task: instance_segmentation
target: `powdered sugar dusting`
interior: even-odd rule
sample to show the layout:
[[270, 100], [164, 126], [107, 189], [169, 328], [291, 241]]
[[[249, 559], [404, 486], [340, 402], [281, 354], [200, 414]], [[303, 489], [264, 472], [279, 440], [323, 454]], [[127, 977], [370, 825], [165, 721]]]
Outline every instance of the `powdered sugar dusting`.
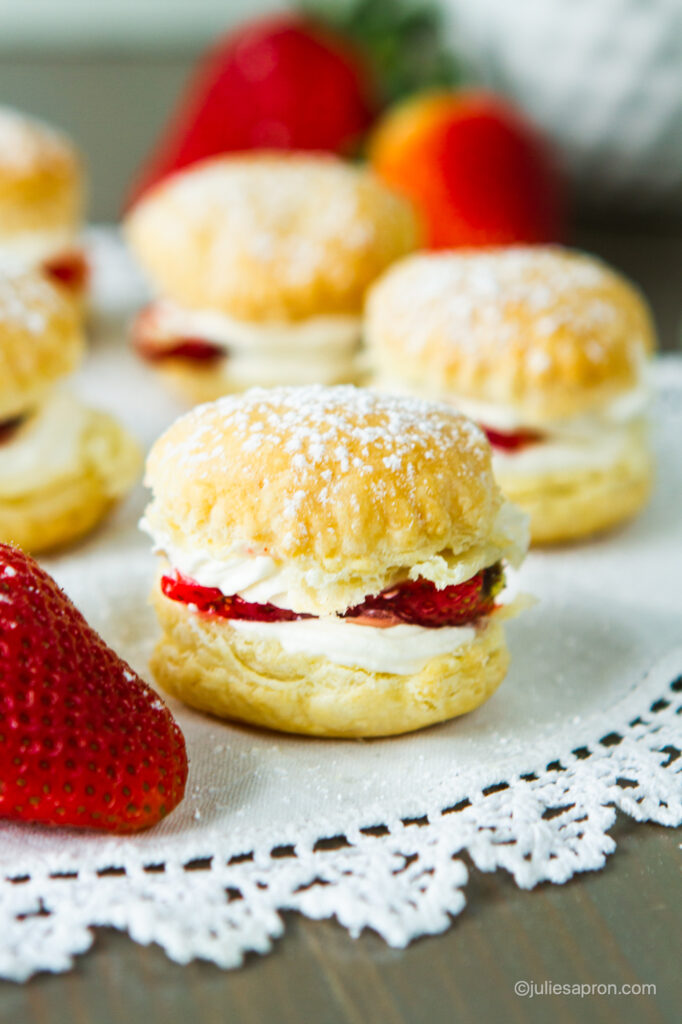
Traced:
[[0, 166], [6, 171], [13, 171], [19, 173], [30, 173], [36, 164], [54, 160], [63, 160], [70, 152], [71, 147], [69, 141], [62, 134], [40, 121], [30, 118], [11, 108], [0, 106]]
[[[382, 217], [387, 217], [386, 209], [400, 202], [362, 170], [330, 157], [234, 157], [216, 161], [176, 178], [169, 187], [175, 215], [160, 217], [166, 238], [182, 244], [189, 226], [205, 225], [202, 235], [211, 236], [210, 265], [219, 268], [232, 265], [236, 250], [251, 264], [275, 269], [279, 279], [292, 287], [303, 287], [316, 276], [331, 252], [337, 254], [336, 269], [330, 260], [330, 273], [336, 272], [341, 287], [348, 270], [338, 255], [345, 252], [357, 257], [376, 250]], [[368, 202], [368, 189], [377, 194]]]
[[405, 490], [417, 486], [416, 466], [432, 461], [438, 474], [437, 462], [452, 476], [467, 476], [483, 471], [489, 448], [481, 430], [447, 405], [436, 404], [409, 397], [382, 395], [352, 386], [329, 388], [313, 386], [301, 388], [254, 389], [240, 396], [227, 396], [212, 404], [198, 407], [182, 419], [191, 429], [179, 441], [165, 446], [163, 457], [190, 471], [193, 477], [218, 474], [228, 466], [236, 448], [248, 453], [282, 451], [289, 455], [289, 488], [282, 496], [284, 514], [294, 521], [302, 502], [312, 494], [321, 502], [333, 500], [348, 473], [357, 475], [379, 500], [385, 494], [388, 474], [393, 474]]
[[37, 335], [45, 330], [48, 317], [63, 301], [53, 286], [37, 272], [20, 274], [0, 274], [0, 339], [4, 329], [15, 330], [19, 329]]
[[525, 347], [529, 370], [537, 375], [549, 369], [550, 355], [534, 346], [531, 338], [550, 339], [569, 326], [572, 338], [579, 338], [589, 359], [596, 364], [606, 357], [604, 334], [619, 323], [619, 305], [607, 297], [613, 286], [614, 274], [597, 259], [552, 247], [514, 247], [504, 250], [441, 254], [415, 257], [394, 270], [376, 289], [371, 305], [379, 316], [385, 301], [390, 307], [391, 322], [398, 322], [406, 351], [419, 355], [434, 337], [474, 354], [485, 339], [486, 350], [492, 345], [501, 349], [520, 343]]

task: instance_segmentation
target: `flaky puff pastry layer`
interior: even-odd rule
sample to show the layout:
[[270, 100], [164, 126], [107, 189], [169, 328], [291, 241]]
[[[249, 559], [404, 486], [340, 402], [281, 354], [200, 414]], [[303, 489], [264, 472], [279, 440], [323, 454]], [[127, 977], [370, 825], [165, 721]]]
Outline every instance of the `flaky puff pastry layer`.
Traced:
[[[246, 542], [252, 554], [268, 554], [282, 563], [295, 563], [300, 585], [289, 595], [299, 606], [343, 610], [369, 593], [379, 592], [401, 567], [443, 583], [432, 563], [458, 558], [490, 545], [506, 548], [508, 541], [495, 535], [502, 498], [493, 477], [489, 445], [480, 430], [449, 407], [347, 387], [257, 389], [199, 407], [179, 419], [153, 446], [147, 462], [146, 481], [154, 494], [145, 514], [150, 531], [180, 548], [221, 559]], [[495, 548], [480, 564], [491, 564], [503, 555]]]
[[0, 274], [0, 421], [35, 410], [57, 379], [71, 372], [79, 363], [84, 347], [84, 340], [78, 310], [62, 289], [53, 285], [37, 271], [8, 275]]
[[84, 171], [81, 159], [76, 149], [67, 137], [49, 126], [7, 107], [0, 107], [0, 244], [24, 233], [38, 232], [73, 231], [81, 222], [84, 199]]
[[645, 430], [633, 430], [628, 448], [617, 462], [604, 470], [569, 471], [549, 473], [521, 478], [498, 472], [498, 480], [507, 496], [530, 516], [531, 543], [536, 544], [551, 544], [576, 540], [611, 528], [635, 516], [647, 503], [653, 486], [654, 470], [652, 457]]
[[101, 521], [117, 501], [129, 491], [141, 471], [142, 455], [137, 443], [117, 421], [107, 414], [90, 409], [88, 422], [83, 433], [78, 470], [51, 481], [44, 486], [16, 498], [0, 498], [0, 540], [13, 543], [30, 552], [38, 552], [65, 545], [87, 533]]
[[506, 675], [509, 658], [502, 625], [493, 618], [477, 630], [475, 639], [449, 655], [430, 660], [420, 672], [410, 675], [376, 673], [340, 666], [324, 658], [287, 654], [277, 641], [247, 637], [230, 627], [229, 621], [206, 618], [189, 610], [186, 605], [167, 599], [156, 585], [152, 599], [164, 633], [152, 655], [151, 667], [158, 684], [168, 693], [190, 705], [215, 715], [281, 731], [324, 737], [380, 737], [410, 732], [463, 714], [486, 702]]
[[387, 266], [416, 247], [420, 233], [411, 207], [364, 168], [324, 155], [251, 154], [223, 156], [192, 167], [158, 186], [133, 209], [126, 222], [126, 233], [135, 254], [157, 288], [182, 306], [222, 312], [246, 321], [293, 321], [323, 314], [360, 313], [366, 289]]
[[393, 266], [373, 287], [367, 301], [365, 334], [376, 375], [430, 397], [471, 399], [510, 407], [524, 426], [542, 426], [556, 420], [599, 409], [603, 403], [640, 384], [643, 365], [654, 346], [653, 326], [647, 305], [633, 285], [594, 257], [558, 247], [535, 246], [494, 250], [429, 253], [410, 257]]

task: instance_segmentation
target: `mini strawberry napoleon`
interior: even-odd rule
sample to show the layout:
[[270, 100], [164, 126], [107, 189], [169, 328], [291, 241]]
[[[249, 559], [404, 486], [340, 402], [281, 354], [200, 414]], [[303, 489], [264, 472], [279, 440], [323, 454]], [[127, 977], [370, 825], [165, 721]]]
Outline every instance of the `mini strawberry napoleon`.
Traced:
[[61, 132], [12, 108], [0, 105], [0, 267], [11, 272], [41, 271], [80, 308], [86, 299], [90, 270], [81, 235], [86, 186], [84, 161], [72, 141]]
[[77, 368], [83, 356], [84, 336], [75, 308], [62, 292], [36, 271], [5, 275], [0, 269], [0, 541], [13, 543], [35, 554], [77, 540], [97, 526], [133, 486], [141, 465], [141, 453], [136, 441], [115, 417], [82, 403], [62, 387], [62, 379]]
[[132, 329], [134, 346], [189, 403], [204, 402], [257, 385], [264, 386], [349, 383], [363, 378], [362, 313], [366, 290], [390, 264], [414, 250], [419, 240], [419, 228], [410, 205], [364, 169], [326, 154], [230, 154], [192, 166], [151, 191], [130, 213], [124, 225], [130, 246], [157, 295], [138, 315]]
[[17, 548], [0, 543], [0, 818], [127, 833], [151, 827], [171, 812], [183, 799], [188, 768], [184, 737], [167, 707], [147, 684], [101, 639], [54, 581], [37, 563]]
[[448, 406], [353, 387], [253, 389], [200, 407], [180, 419], [152, 446], [145, 479], [154, 494], [141, 523], [163, 560], [151, 598], [164, 632], [149, 663], [160, 687], [188, 704], [219, 716], [287, 732], [330, 737], [377, 737], [409, 732], [475, 710], [492, 695], [506, 675], [509, 659], [503, 623], [521, 607], [504, 594], [506, 565], [519, 566], [527, 546], [527, 518], [503, 498], [493, 478], [490, 447], [482, 431]]

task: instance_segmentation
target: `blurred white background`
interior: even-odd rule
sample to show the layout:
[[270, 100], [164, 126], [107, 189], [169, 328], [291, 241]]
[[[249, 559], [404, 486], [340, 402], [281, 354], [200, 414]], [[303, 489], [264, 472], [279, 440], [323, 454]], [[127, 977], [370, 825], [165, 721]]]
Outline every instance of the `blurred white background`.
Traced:
[[[555, 142], [576, 186], [584, 211], [682, 218], [682, 0], [439, 0], [447, 20], [447, 38], [475, 78], [512, 96]], [[94, 179], [93, 210], [100, 219], [117, 215], [123, 190], [173, 104], [197, 55], [221, 33], [246, 17], [289, 6], [269, 0], [0, 0], [0, 99], [62, 125], [76, 137], [89, 155]], [[355, 0], [327, 0], [327, 6], [342, 6]]]
[[[655, 303], [665, 345], [680, 344], [680, 267], [682, 263], [682, 0], [440, 0], [447, 20], [447, 36], [476, 80], [508, 93], [554, 141], [574, 186], [576, 218], [572, 240], [607, 257], [642, 284]], [[120, 215], [124, 192], [171, 110], [198, 56], [218, 35], [245, 18], [289, 6], [269, 0], [0, 0], [0, 100], [62, 126], [75, 138], [88, 156], [92, 182], [91, 219], [112, 221]], [[354, 0], [327, 0], [333, 6]]]

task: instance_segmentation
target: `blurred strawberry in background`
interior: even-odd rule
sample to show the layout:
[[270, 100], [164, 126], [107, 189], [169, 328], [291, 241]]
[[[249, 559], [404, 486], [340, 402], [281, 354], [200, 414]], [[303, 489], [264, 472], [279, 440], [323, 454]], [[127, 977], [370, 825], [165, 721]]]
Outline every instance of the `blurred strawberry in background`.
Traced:
[[173, 172], [220, 153], [259, 149], [323, 151], [353, 157], [366, 147], [373, 169], [389, 184], [412, 200], [425, 223], [427, 246], [435, 248], [558, 241], [562, 233], [562, 198], [560, 180], [545, 142], [516, 109], [493, 93], [460, 88], [460, 67], [443, 42], [442, 15], [437, 6], [410, 0], [360, 0], [338, 5], [309, 0], [301, 14], [284, 14], [252, 20], [226, 36], [203, 58], [162, 135], [129, 194], [132, 204], [144, 191]]
[[427, 245], [431, 248], [539, 243], [557, 240], [562, 234], [562, 192], [559, 177], [546, 144], [518, 112], [498, 96], [487, 92], [465, 90], [421, 94], [393, 108], [376, 128], [368, 146], [371, 165], [386, 182], [412, 199], [425, 222]]
[[356, 151], [380, 105], [369, 67], [349, 41], [312, 20], [294, 14], [257, 19], [232, 32], [204, 57], [153, 153], [142, 169], [128, 199], [133, 203], [145, 190], [169, 174], [218, 153], [256, 149], [318, 150], [350, 155]]

